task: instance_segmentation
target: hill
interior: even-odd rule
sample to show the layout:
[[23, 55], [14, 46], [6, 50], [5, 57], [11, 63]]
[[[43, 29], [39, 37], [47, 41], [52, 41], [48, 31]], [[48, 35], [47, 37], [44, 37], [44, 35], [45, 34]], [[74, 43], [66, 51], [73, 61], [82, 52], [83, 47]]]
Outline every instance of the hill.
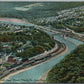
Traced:
[[41, 18], [46, 17], [55, 16], [58, 14], [56, 12], [61, 10], [75, 7], [84, 5], [84, 2], [44, 2], [46, 3], [42, 2], [37, 2], [39, 3], [35, 2], [0, 2], [0, 17], [4, 17], [17, 18], [23, 19], [24, 18], [28, 20], [28, 21], [33, 20], [37, 18]]
[[52, 68], [48, 74], [47, 78], [47, 82], [50, 83], [84, 83], [84, 44], [79, 46], [75, 49], [75, 50], [66, 56], [61, 62], [57, 64]]

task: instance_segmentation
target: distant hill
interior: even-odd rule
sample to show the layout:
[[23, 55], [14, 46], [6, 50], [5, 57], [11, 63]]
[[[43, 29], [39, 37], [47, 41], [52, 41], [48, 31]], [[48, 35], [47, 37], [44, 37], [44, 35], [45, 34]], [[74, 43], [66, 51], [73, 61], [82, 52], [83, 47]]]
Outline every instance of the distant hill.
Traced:
[[84, 5], [84, 2], [44, 2], [46, 3], [42, 2], [35, 3], [33, 2], [0, 2], [0, 17], [8, 17], [12, 18], [10, 17], [14, 18], [12, 17], [17, 18], [22, 18], [20, 19], [25, 18], [28, 20], [36, 18], [41, 18], [46, 17], [58, 15], [57, 14], [56, 12], [60, 10], [66, 9], [78, 6]]
[[48, 74], [47, 78], [47, 82], [50, 83], [84, 83], [84, 44], [83, 44], [78, 47], [72, 52], [65, 57], [61, 62], [57, 64], [52, 68]]

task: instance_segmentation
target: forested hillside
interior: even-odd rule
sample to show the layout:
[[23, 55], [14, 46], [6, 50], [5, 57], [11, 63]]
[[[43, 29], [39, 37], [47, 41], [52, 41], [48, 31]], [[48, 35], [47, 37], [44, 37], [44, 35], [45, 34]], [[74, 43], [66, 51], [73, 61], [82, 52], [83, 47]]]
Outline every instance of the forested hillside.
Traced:
[[66, 56], [61, 62], [57, 64], [52, 68], [48, 74], [47, 78], [47, 82], [50, 83], [84, 83], [84, 44], [79, 46], [75, 49], [75, 50]]
[[35, 20], [33, 19], [37, 18], [41, 18], [46, 17], [55, 16], [58, 14], [55, 12], [65, 9], [72, 8], [77, 6], [81, 6], [84, 5], [84, 3], [82, 2], [52, 2], [48, 3], [50, 2], [44, 2], [46, 3], [42, 2], [35, 3], [37, 2], [33, 3], [35, 2], [0, 2], [0, 17], [4, 17], [17, 18], [22, 18], [20, 19], [25, 18], [29, 21], [31, 19]]

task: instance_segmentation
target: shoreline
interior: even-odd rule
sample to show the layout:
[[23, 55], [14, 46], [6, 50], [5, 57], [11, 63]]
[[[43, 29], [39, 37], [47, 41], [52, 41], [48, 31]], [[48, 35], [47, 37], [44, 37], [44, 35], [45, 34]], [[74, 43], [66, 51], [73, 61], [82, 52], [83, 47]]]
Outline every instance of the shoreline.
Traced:
[[53, 59], [61, 54], [65, 53], [68, 49], [67, 46], [64, 51], [56, 55], [57, 56], [52, 57], [46, 61], [43, 62], [36, 65], [31, 66], [21, 70], [15, 72], [8, 75], [0, 80], [0, 83], [2, 83], [10, 77], [20, 73], [27, 70], [37, 66], [50, 60]]
[[[2, 83], [6, 80], [11, 76], [18, 74], [19, 73], [25, 71], [32, 68], [35, 67], [45, 62], [49, 61], [49, 60], [54, 59], [55, 57], [59, 56], [60, 54], [65, 53], [68, 50], [67, 45], [66, 47], [65, 50], [56, 55], [57, 55], [48, 59], [48, 60], [33, 66], [28, 67], [10, 74], [7, 76], [1, 79], [0, 81], [0, 83]], [[25, 22], [25, 20], [22, 20], [22, 19], [16, 19], [16, 18], [0, 18], [0, 21], [1, 21], [1, 19], [2, 19], [2, 21], [4, 20], [4, 21], [18, 22], [18, 23], [27, 23], [27, 22]], [[41, 80], [44, 77], [45, 79], [44, 74], [45, 74], [45, 76], [48, 76], [46, 74], [49, 72], [50, 69], [42, 74], [38, 80]], [[36, 83], [40, 83], [40, 81]], [[71, 41], [70, 42], [72, 43]], [[74, 45], [74, 42], [73, 42]], [[67, 39], [66, 39], [67, 40]], [[68, 40], [69, 41], [69, 40]], [[76, 45], [77, 46], [77, 45]], [[45, 73], [46, 73], [46, 74]]]
[[[45, 83], [45, 81], [40, 81], [42, 80], [46, 80], [46, 79], [48, 72], [52, 69], [49, 69], [49, 70], [45, 72], [40, 76], [36, 82], [37, 83]], [[64, 39], [72, 43], [77, 47], [78, 45], [76, 43], [71, 41], [67, 39]], [[61, 53], [59, 54], [62, 54], [68, 50], [67, 46], [66, 49]], [[58, 56], [58, 55], [57, 54], [57, 56]], [[55, 57], [56, 57], [56, 56], [55, 55]]]
[[[37, 83], [45, 83], [45, 81], [41, 81], [41, 80], [45, 80], [47, 76], [48, 72], [52, 69], [49, 69], [49, 70], [45, 72], [40, 76], [36, 82]], [[68, 52], [68, 48], [66, 47], [64, 51], [53, 57], [49, 59], [49, 60], [53, 59], [58, 56], [66, 52], [67, 50]]]

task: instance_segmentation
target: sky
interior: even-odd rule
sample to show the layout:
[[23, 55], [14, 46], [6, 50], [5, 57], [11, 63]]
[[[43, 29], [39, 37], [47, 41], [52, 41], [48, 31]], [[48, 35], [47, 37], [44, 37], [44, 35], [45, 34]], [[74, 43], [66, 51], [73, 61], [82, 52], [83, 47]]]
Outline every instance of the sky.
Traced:
[[84, 0], [0, 0], [1, 1], [42, 1], [40, 2], [45, 1], [74, 1], [75, 2], [80, 1], [84, 1]]

